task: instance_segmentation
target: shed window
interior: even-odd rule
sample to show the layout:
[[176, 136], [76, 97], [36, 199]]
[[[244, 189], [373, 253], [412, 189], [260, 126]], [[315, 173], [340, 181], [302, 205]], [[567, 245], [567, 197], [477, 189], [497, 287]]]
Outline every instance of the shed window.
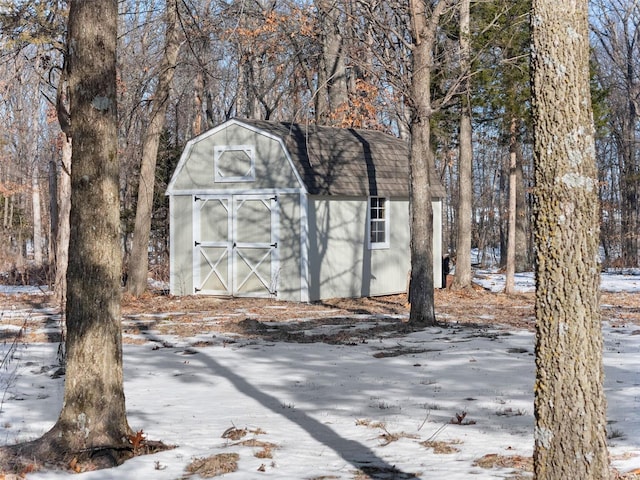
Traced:
[[214, 148], [214, 162], [215, 182], [249, 182], [255, 180], [255, 165], [254, 150], [252, 146], [240, 145], [232, 146], [219, 146]]
[[369, 227], [369, 245], [370, 249], [389, 248], [389, 221], [388, 202], [386, 198], [382, 197], [370, 197], [369, 202], [369, 219], [368, 223]]

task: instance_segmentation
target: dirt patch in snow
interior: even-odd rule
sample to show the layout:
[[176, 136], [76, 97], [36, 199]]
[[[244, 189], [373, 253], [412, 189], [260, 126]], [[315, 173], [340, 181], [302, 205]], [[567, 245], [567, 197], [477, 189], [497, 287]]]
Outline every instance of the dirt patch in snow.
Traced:
[[[349, 344], [362, 343], [373, 337], [406, 333], [409, 308], [404, 295], [349, 299], [336, 299], [312, 303], [283, 302], [271, 299], [251, 299], [202, 296], [175, 297], [160, 293], [148, 293], [138, 298], [124, 296], [122, 306], [124, 341], [130, 343], [142, 343], [159, 336], [198, 337], [206, 344], [217, 334], [262, 338], [269, 341], [318, 342]], [[473, 327], [512, 328], [533, 330], [534, 326], [534, 293], [509, 295], [475, 289], [462, 291], [436, 290], [435, 295], [436, 316], [442, 327], [458, 328]], [[50, 302], [50, 297], [43, 295], [0, 295], [0, 341], [10, 342], [19, 337], [24, 341], [59, 341], [60, 308]], [[640, 325], [639, 295], [627, 293], [603, 293], [601, 299], [602, 317], [614, 325], [633, 324]]]

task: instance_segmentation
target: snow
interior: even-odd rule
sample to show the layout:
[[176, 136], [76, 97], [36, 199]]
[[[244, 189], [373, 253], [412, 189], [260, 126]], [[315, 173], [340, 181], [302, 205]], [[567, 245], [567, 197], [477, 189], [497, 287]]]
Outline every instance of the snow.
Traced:
[[[190, 338], [157, 335], [154, 342], [124, 346], [125, 388], [129, 422], [134, 431], [142, 429], [147, 438], [178, 446], [158, 454], [137, 457], [116, 468], [73, 475], [81, 480], [132, 479], [177, 480], [186, 474], [185, 467], [194, 459], [231, 451], [239, 454], [238, 471], [222, 476], [231, 479], [273, 479], [444, 478], [451, 480], [508, 478], [514, 468], [482, 468], [473, 462], [488, 454], [531, 457], [533, 446], [534, 335], [530, 331], [450, 323], [447, 327], [432, 328], [398, 337], [381, 336], [353, 345], [275, 342], [216, 333]], [[53, 425], [61, 408], [64, 378], [51, 378], [56, 364], [56, 344], [20, 344], [10, 363], [0, 371], [3, 393], [0, 406], [0, 441], [9, 444], [38, 437]], [[604, 324], [605, 387], [608, 403], [610, 450], [614, 466], [624, 472], [640, 467], [640, 333], [636, 324], [618, 321]], [[640, 272], [612, 272], [603, 274], [602, 290], [640, 293]], [[477, 281], [494, 290], [503, 288], [503, 276], [488, 270], [479, 273]], [[27, 475], [28, 480], [48, 480], [71, 477], [65, 472], [44, 471]], [[454, 453], [438, 453], [420, 443], [427, 441], [447, 442]], [[239, 443], [250, 438], [273, 445], [270, 458], [264, 458], [262, 446]], [[248, 430], [240, 441], [221, 437], [229, 427]], [[517, 289], [533, 289], [533, 275], [517, 275]], [[358, 478], [357, 471], [378, 472]], [[466, 413], [460, 425], [451, 420]]]

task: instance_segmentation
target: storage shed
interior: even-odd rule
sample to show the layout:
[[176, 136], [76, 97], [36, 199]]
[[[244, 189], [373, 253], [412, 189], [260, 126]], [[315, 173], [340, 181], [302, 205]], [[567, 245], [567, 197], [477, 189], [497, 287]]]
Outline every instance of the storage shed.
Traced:
[[[199, 294], [266, 297], [302, 302], [339, 297], [357, 297], [393, 294], [406, 291], [410, 261], [408, 145], [402, 140], [383, 132], [256, 120], [232, 119], [188, 141], [167, 190], [170, 201], [170, 292], [175, 295]], [[434, 234], [434, 284], [441, 286], [442, 230], [442, 200], [445, 190], [440, 186], [433, 188]]]

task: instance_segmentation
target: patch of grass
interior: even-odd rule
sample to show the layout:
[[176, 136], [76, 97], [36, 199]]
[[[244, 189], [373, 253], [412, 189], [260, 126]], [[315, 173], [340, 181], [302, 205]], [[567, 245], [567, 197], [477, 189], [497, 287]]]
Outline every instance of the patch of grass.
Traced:
[[195, 458], [186, 468], [188, 474], [182, 478], [185, 479], [193, 475], [197, 475], [203, 478], [213, 478], [213, 477], [237, 471], [239, 456], [237, 453], [225, 453], [223, 454], [218, 454], [203, 458]]
[[417, 435], [404, 432], [400, 432], [392, 433], [385, 429], [384, 433], [380, 434], [379, 437], [382, 441], [381, 446], [386, 446], [402, 438], [406, 438], [415, 439], [419, 438]]
[[474, 461], [473, 465], [484, 469], [501, 468], [512, 468], [526, 472], [533, 472], [533, 461], [532, 457], [526, 457], [518, 455], [510, 455], [488, 454]]
[[253, 454], [257, 458], [273, 458], [273, 451], [279, 447], [275, 444], [270, 442], [261, 441], [256, 439], [249, 439], [233, 444], [236, 445], [261, 448]]
[[365, 426], [371, 428], [375, 428], [386, 429], [386, 424], [382, 422], [373, 422], [372, 420], [368, 419], [356, 419], [356, 425], [359, 426]]
[[461, 451], [453, 445], [458, 445], [463, 444], [461, 440], [442, 441], [428, 440], [419, 443], [426, 448], [431, 448], [435, 454], [452, 454]]
[[223, 438], [233, 440], [235, 441], [247, 435], [247, 429], [239, 429], [234, 426], [233, 426], [225, 430], [221, 436]]
[[381, 446], [386, 446], [393, 442], [398, 440], [402, 438], [408, 438], [415, 439], [420, 438], [416, 435], [404, 432], [400, 432], [394, 433], [388, 431], [385, 423], [381, 422], [374, 422], [368, 419], [356, 419], [356, 425], [360, 426], [364, 426], [369, 428], [380, 429], [384, 431], [378, 436], [382, 441]]
[[265, 446], [264, 448], [254, 453], [255, 458], [259, 458], [263, 459], [266, 458], [270, 459], [273, 458], [272, 449], [269, 447]]

